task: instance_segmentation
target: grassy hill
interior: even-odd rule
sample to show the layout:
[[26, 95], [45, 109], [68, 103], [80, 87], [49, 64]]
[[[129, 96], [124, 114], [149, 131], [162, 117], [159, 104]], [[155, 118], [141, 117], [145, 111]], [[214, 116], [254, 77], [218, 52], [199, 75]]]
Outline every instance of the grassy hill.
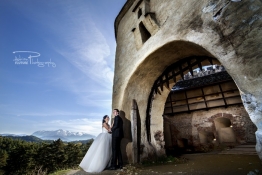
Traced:
[[27, 136], [2, 136], [5, 137], [17, 140], [23, 140], [29, 142], [38, 142], [36, 143], [43, 142], [53, 142], [50, 140], [43, 140], [35, 136], [29, 135]]

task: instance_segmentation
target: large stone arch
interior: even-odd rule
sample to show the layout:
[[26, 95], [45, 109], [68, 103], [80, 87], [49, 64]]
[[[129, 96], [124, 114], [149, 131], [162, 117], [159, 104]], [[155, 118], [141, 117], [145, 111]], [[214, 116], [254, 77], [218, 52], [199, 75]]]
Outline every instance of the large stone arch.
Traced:
[[[144, 147], [141, 158], [148, 157], [156, 152], [153, 143], [147, 142], [146, 133], [146, 110], [150, 93], [155, 80], [168, 66], [177, 61], [186, 57], [195, 56], [207, 56], [215, 58], [223, 65], [234, 80], [238, 87], [241, 94], [243, 103], [252, 121], [254, 122], [258, 129], [256, 133], [257, 141], [257, 152], [262, 160], [262, 100], [261, 85], [262, 74], [261, 43], [261, 25], [262, 27], [261, 16], [262, 12], [260, 0], [234, 2], [229, 0], [223, 1], [196, 1], [188, 3], [187, 1], [179, 0], [176, 1], [170, 0], [165, 1], [151, 0], [149, 4], [154, 11], [159, 27], [157, 31], [145, 42], [138, 49], [136, 46], [136, 40], [132, 33], [134, 27], [149, 16], [143, 16], [139, 19], [134, 11], [139, 4], [138, 1], [128, 0], [118, 16], [115, 25], [117, 40], [116, 62], [115, 71], [113, 95], [113, 108], [120, 108], [125, 114], [126, 119], [130, 121], [130, 113], [132, 98], [137, 101], [138, 108], [141, 119], [141, 143]], [[132, 142], [131, 135], [126, 132], [126, 142]], [[160, 106], [158, 110], [162, 110]]]
[[[128, 82], [124, 92], [124, 96], [123, 101], [122, 110], [125, 111], [126, 116], [130, 121], [130, 109], [132, 104], [132, 100], [135, 99], [137, 103], [139, 114], [141, 117], [141, 143], [144, 147], [143, 154], [140, 158], [146, 157], [150, 157], [154, 155], [158, 155], [159, 156], [165, 154], [163, 147], [163, 120], [162, 118], [165, 102], [170, 90], [169, 88], [165, 87], [161, 93], [154, 96], [154, 99], [152, 103], [152, 110], [150, 133], [150, 139], [147, 137], [146, 118], [147, 118], [146, 114], [147, 106], [150, 94], [153, 85], [156, 80], [163, 72], [167, 67], [176, 62], [183, 59], [188, 57], [199, 56], [206, 56], [214, 58], [209, 52], [202, 47], [196, 44], [190, 42], [184, 41], [174, 41], [164, 45], [145, 58], [143, 62], [139, 65], [132, 75]], [[170, 88], [176, 83], [170, 81]], [[206, 62], [202, 66], [210, 64], [211, 63]], [[132, 141], [131, 135], [127, 134], [131, 137], [127, 139]], [[218, 61], [213, 63], [219, 63]], [[176, 78], [180, 80], [180, 77]], [[148, 142], [149, 139], [151, 142]]]
[[[193, 69], [201, 66], [201, 68], [207, 65], [214, 64], [220, 64], [218, 60], [214, 58], [208, 57], [208, 59], [203, 55], [199, 57], [197, 56], [187, 57], [182, 59], [166, 68], [163, 74], [155, 81], [154, 86], [151, 90], [148, 100], [146, 115], [146, 122], [147, 138], [154, 148], [158, 156], [165, 154], [165, 150], [164, 146], [165, 146], [163, 122], [163, 115], [166, 101], [171, 89], [176, 83], [174, 83], [181, 79], [184, 75], [190, 71], [190, 68], [187, 68], [190, 61], [194, 60], [202, 60], [198, 66], [196, 61], [194, 63]], [[161, 86], [156, 86], [156, 83], [170, 75], [172, 69], [177, 70], [176, 74], [179, 74], [174, 78], [167, 80], [163, 81], [163, 90]], [[179, 67], [182, 70], [186, 71], [179, 71]], [[169, 82], [165, 84], [164, 82]], [[156, 92], [156, 88], [157, 90], [159, 92]]]

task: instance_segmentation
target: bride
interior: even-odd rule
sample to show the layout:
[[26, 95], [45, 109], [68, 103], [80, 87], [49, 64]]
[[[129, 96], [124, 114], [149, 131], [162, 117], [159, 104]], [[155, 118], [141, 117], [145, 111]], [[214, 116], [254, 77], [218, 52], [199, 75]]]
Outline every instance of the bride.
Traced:
[[79, 166], [85, 171], [94, 173], [95, 172], [99, 172], [103, 171], [106, 167], [110, 165], [109, 163], [110, 163], [112, 152], [112, 135], [108, 132], [111, 132], [111, 129], [108, 123], [109, 119], [109, 118], [106, 114], [103, 118], [102, 123], [102, 133], [99, 134], [95, 139], [82, 160]]

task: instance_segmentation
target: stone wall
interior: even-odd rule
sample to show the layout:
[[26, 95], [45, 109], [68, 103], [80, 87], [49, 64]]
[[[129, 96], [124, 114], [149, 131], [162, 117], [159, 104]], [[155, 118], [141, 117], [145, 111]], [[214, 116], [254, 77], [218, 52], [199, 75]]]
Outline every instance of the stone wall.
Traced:
[[[169, 129], [169, 133], [165, 133], [166, 148], [167, 147], [177, 146], [179, 140], [184, 139], [188, 139], [188, 145], [195, 146], [196, 148], [200, 144], [206, 144], [213, 143], [215, 138], [217, 143], [223, 143], [223, 140], [219, 139], [219, 129], [215, 122], [216, 119], [224, 118], [229, 119], [230, 123], [229, 127], [233, 129], [235, 140], [229, 142], [235, 145], [250, 142], [255, 142], [255, 132], [257, 129], [250, 119], [246, 111], [242, 105], [237, 105], [226, 108], [223, 107], [219, 108], [211, 109], [208, 111], [205, 110], [192, 112], [191, 114], [185, 113], [178, 114], [174, 116], [165, 116], [164, 118], [165, 126], [169, 125]], [[202, 140], [204, 135], [206, 140]], [[221, 127], [226, 129], [226, 126]], [[165, 132], [168, 132], [166, 129]]]
[[[117, 44], [116, 53], [112, 108], [118, 108], [123, 111], [125, 121], [130, 122], [131, 100], [136, 99], [141, 120], [141, 144], [143, 147], [141, 159], [149, 157], [152, 155], [158, 155], [156, 148], [158, 147], [155, 142], [150, 142], [147, 136], [146, 120], [147, 116], [146, 114], [149, 95], [154, 82], [168, 66], [184, 58], [192, 56], [207, 56], [215, 58], [222, 64], [233, 79], [240, 91], [244, 105], [252, 120], [256, 125], [258, 129], [256, 133], [257, 139], [257, 152], [262, 160], [262, 95], [261, 91], [262, 83], [262, 54], [261, 50], [262, 42], [262, 4], [261, 0], [240, 1], [234, 2], [230, 0], [203, 0], [199, 1], [171, 0], [128, 0], [116, 19], [115, 25], [116, 39]], [[153, 106], [157, 109], [152, 109], [151, 123], [149, 129], [151, 132], [151, 140], [163, 125], [160, 120], [163, 113], [165, 101], [168, 93], [162, 93], [162, 97], [155, 97]], [[132, 141], [132, 135], [126, 134], [122, 148], [126, 155], [130, 155], [129, 145]], [[130, 133], [128, 126], [124, 133]], [[139, 12], [143, 13], [138, 17]]]

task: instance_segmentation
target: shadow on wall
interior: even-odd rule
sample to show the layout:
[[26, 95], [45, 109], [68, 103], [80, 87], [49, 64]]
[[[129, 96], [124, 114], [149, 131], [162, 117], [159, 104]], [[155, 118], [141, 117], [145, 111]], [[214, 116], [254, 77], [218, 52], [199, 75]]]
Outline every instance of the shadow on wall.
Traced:
[[137, 107], [137, 145], [138, 151], [137, 160], [138, 158], [137, 162], [140, 162], [140, 155], [142, 154], [143, 150], [140, 149], [143, 148], [143, 145], [141, 148], [140, 144], [141, 146], [141, 120], [139, 110]]
[[[120, 111], [120, 117], [122, 118], [123, 122], [124, 137], [121, 142], [121, 149], [123, 161], [127, 163], [128, 162], [132, 161], [133, 157], [132, 152], [133, 146], [132, 141], [133, 143], [131, 127], [131, 122], [134, 122], [129, 120], [125, 117], [125, 113], [124, 111]], [[137, 107], [136, 115], [137, 114], [136, 119], [137, 117], [137, 123], [134, 123], [135, 128], [136, 126], [137, 132], [137, 137], [136, 135], [137, 143], [136, 147], [137, 149], [137, 158], [136, 162], [140, 162], [140, 154], [142, 154], [143, 150], [140, 149], [144, 147], [142, 146], [141, 145], [141, 121], [140, 114], [138, 109]], [[128, 154], [129, 152], [129, 156]]]
[[165, 144], [166, 153], [167, 155], [178, 156], [179, 156], [187, 151], [185, 150], [192, 149], [193, 142], [192, 139], [192, 135], [191, 118], [187, 116], [183, 116], [183, 120], [182, 118], [178, 118], [175, 122], [170, 118], [166, 116], [164, 116], [164, 134], [166, 145]]
[[130, 120], [129, 120], [125, 117], [125, 113], [126, 112], [122, 111], [121, 110], [119, 114], [123, 121], [124, 138], [122, 139], [121, 144], [121, 149], [122, 157], [124, 162], [128, 162], [128, 157], [127, 155], [126, 148], [128, 144], [128, 143], [132, 142], [131, 128], [131, 124]]

